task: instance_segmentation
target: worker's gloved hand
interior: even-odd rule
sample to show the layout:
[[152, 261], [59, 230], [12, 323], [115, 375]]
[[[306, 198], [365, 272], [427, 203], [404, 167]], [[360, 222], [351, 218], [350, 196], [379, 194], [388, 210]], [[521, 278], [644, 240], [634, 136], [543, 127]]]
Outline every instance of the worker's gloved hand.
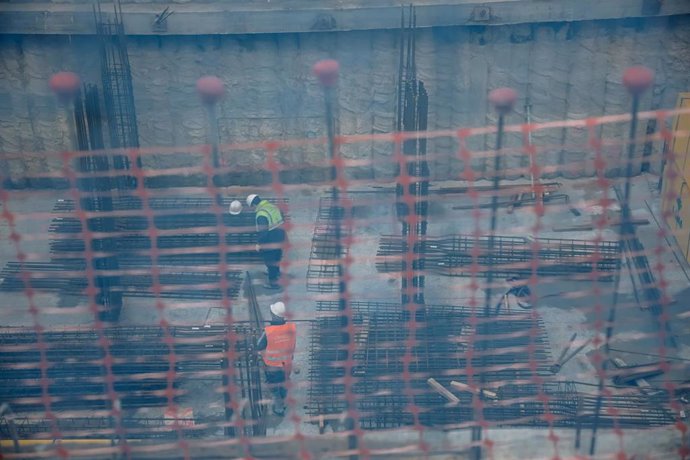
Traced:
[[255, 248], [257, 252], [260, 251], [261, 248], [259, 244], [256, 244]]

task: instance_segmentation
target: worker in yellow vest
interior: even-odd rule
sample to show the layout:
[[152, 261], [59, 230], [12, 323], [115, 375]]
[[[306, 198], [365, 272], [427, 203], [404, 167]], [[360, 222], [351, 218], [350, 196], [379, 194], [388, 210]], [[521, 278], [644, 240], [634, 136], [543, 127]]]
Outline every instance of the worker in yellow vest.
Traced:
[[290, 376], [292, 369], [293, 357], [296, 345], [296, 324], [286, 321], [286, 308], [284, 303], [279, 301], [270, 305], [271, 317], [271, 323], [265, 329], [257, 344], [258, 351], [263, 351], [262, 356], [264, 361], [266, 380], [274, 396], [273, 411], [276, 415], [283, 416], [285, 412], [285, 400], [287, 393], [285, 383]]
[[279, 208], [275, 205], [267, 201], [262, 199], [256, 194], [252, 194], [247, 197], [246, 202], [248, 206], [255, 208], [255, 219], [258, 235], [256, 248], [260, 253], [267, 268], [267, 283], [263, 286], [268, 289], [280, 289], [279, 281], [280, 275], [280, 263], [283, 254], [282, 247], [286, 239], [286, 233], [282, 226], [284, 222], [282, 214]]

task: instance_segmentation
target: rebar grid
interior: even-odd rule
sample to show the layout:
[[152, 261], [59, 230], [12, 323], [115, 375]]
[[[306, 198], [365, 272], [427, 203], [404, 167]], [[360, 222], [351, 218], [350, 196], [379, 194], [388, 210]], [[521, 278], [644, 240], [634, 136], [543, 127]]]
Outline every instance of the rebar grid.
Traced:
[[[471, 365], [482, 378], [486, 389], [496, 393], [497, 400], [486, 399], [483, 416], [493, 426], [530, 426], [585, 427], [593, 425], [594, 395], [579, 391], [575, 382], [552, 382], [551, 361], [543, 322], [526, 314], [503, 314], [488, 318], [480, 316], [477, 320], [491, 322], [491, 336], [475, 335], [472, 351], [467, 348], [467, 336], [481, 332], [470, 325], [472, 317], [470, 310], [464, 307], [427, 306], [417, 319], [421, 325], [417, 331], [410, 368], [415, 407], [419, 408], [421, 422], [426, 426], [453, 427], [472, 421], [472, 394], [465, 392], [454, 392], [460, 401], [453, 405], [430, 389], [426, 379], [431, 377], [451, 390], [450, 381], [466, 382], [466, 368]], [[353, 374], [362, 427], [366, 429], [388, 429], [412, 424], [413, 416], [405, 410], [410, 402], [401, 393], [404, 349], [401, 345], [410, 339], [410, 332], [406, 327], [408, 316], [397, 304], [378, 302], [353, 302], [355, 341]], [[316, 309], [322, 314], [311, 326], [309, 412], [313, 417], [340, 413], [345, 409], [342, 392], [346, 354], [338, 335], [342, 328], [338, 318], [332, 315], [338, 310], [336, 302], [319, 302]], [[662, 426], [673, 422], [674, 416], [668, 409], [668, 394], [656, 392], [650, 395], [642, 394], [611, 395], [605, 399], [604, 410], [607, 415], [597, 422], [606, 427]], [[532, 382], [536, 375], [545, 380], [541, 388]], [[549, 410], [545, 411], [543, 395], [548, 398]], [[473, 358], [468, 361], [469, 351]]]
[[[221, 279], [219, 273], [206, 271], [220, 263], [221, 256], [217, 250], [220, 237], [218, 233], [197, 233], [194, 228], [217, 227], [217, 215], [204, 211], [212, 205], [210, 197], [173, 197], [151, 198], [150, 207], [163, 215], [154, 215], [154, 225], [160, 230], [178, 230], [185, 233], [158, 236], [155, 240], [157, 248], [166, 250], [208, 248], [208, 252], [178, 253], [166, 253], [157, 257], [156, 263], [169, 271], [160, 276], [161, 298], [186, 300], [222, 298], [223, 294], [217, 287]], [[84, 230], [79, 219], [68, 217], [54, 217], [48, 231], [57, 235], [75, 234], [75, 238], [65, 237], [49, 241], [52, 262], [32, 262], [24, 266], [32, 272], [26, 287], [21, 275], [21, 263], [9, 262], [1, 273], [0, 292], [17, 292], [29, 287], [37, 290], [80, 296], [88, 286], [83, 275], [75, 272], [85, 272], [86, 262], [83, 257], [85, 242], [81, 235]], [[90, 230], [104, 228], [102, 221], [109, 220], [114, 235], [94, 240], [95, 250], [118, 253], [119, 270], [145, 269], [153, 264], [150, 252], [152, 240], [147, 233], [149, 225], [146, 217], [133, 214], [132, 216], [94, 217], [88, 220]], [[260, 254], [254, 250], [256, 239], [253, 213], [245, 212], [236, 216], [224, 214], [223, 223], [233, 230], [225, 234], [225, 242], [231, 250], [224, 257], [231, 264], [263, 264]], [[116, 285], [111, 286], [111, 291], [131, 297], [148, 298], [155, 296], [152, 289], [154, 279], [149, 275], [122, 275]], [[120, 196], [112, 199], [114, 212], [123, 211], [142, 212], [142, 199], [136, 196]], [[225, 274], [230, 286], [226, 293], [231, 299], [238, 296], [241, 280], [241, 271], [232, 270]], [[58, 200], [54, 208], [55, 213], [73, 213], [74, 200]], [[87, 210], [92, 208], [92, 198], [83, 199], [82, 206]], [[222, 205], [227, 206], [234, 198], [224, 198]], [[287, 199], [268, 199], [286, 205]]]
[[[53, 399], [53, 409], [74, 414], [91, 414], [87, 416], [76, 415], [58, 419], [66, 437], [80, 437], [85, 432], [91, 432], [86, 437], [102, 437], [107, 433], [112, 434], [112, 419], [98, 416], [98, 411], [107, 408], [108, 398], [104, 395], [103, 362], [106, 357], [100, 344], [105, 338], [109, 343], [109, 356], [119, 408], [125, 411], [167, 405], [167, 375], [174, 371], [173, 393], [175, 402], [189, 405], [189, 396], [183, 386], [194, 381], [221, 384], [221, 373], [231, 345], [235, 359], [230, 364], [240, 388], [238, 396], [250, 402], [238, 417], [245, 419], [244, 429], [246, 435], [266, 434], [260, 415], [262, 410], [262, 380], [260, 374], [261, 361], [255, 346], [257, 332], [251, 323], [235, 322], [232, 333], [236, 341], [229, 346], [226, 326], [169, 327], [168, 332], [176, 358], [175, 368], [171, 371], [169, 358], [170, 350], [163, 328], [151, 326], [111, 327], [103, 330], [103, 336], [87, 328], [74, 328], [44, 331], [39, 342], [35, 331], [18, 328], [0, 328], [0, 399], [11, 406], [15, 413], [29, 413], [43, 410], [41, 379], [49, 379], [48, 396]], [[167, 437], [175, 434], [165, 427], [171, 423], [163, 419], [134, 415], [126, 418], [125, 428], [132, 429], [132, 438]], [[214, 428], [204, 425], [210, 422], [217, 425], [223, 423], [223, 414], [209, 417], [196, 415], [190, 422], [192, 436], [210, 435]], [[48, 421], [40, 417], [25, 415], [12, 419], [26, 435], [39, 434]], [[38, 345], [42, 348], [49, 365], [45, 371], [37, 367]], [[0, 421], [0, 433], [8, 429], [8, 420]]]
[[335, 229], [335, 219], [344, 217], [338, 215], [333, 204], [333, 197], [327, 196], [319, 198], [319, 206], [313, 234], [307, 274], [307, 291], [312, 292], [338, 292], [339, 286], [339, 266], [336, 261], [347, 254], [347, 248], [337, 241]]
[[[498, 277], [520, 276], [527, 277], [532, 276], [533, 245], [538, 245], [536, 274], [540, 276], [562, 276], [597, 272], [602, 281], [610, 279], [612, 273], [620, 267], [620, 253], [617, 242], [607, 241], [596, 242], [585, 240], [537, 238], [532, 241], [523, 237], [499, 236], [494, 237], [494, 252], [488, 251], [488, 237], [476, 237], [459, 235], [437, 237], [427, 236], [425, 248], [427, 271], [449, 276], [470, 276], [474, 249], [481, 251], [478, 260], [480, 270], [477, 275], [486, 276], [490, 270]], [[386, 236], [381, 236], [376, 263], [377, 269], [381, 272], [399, 272], [403, 270], [402, 255], [406, 250], [405, 245], [399, 236]]]
[[[363, 415], [361, 422], [364, 428], [376, 429], [396, 427], [409, 423], [411, 415], [404, 410], [409, 402], [401, 395], [404, 348], [403, 344], [410, 339], [410, 332], [406, 325], [410, 315], [398, 305], [379, 302], [353, 302], [355, 339], [354, 373], [358, 407]], [[430, 392], [426, 381], [430, 376], [447, 386], [451, 380], [465, 381], [465, 369], [468, 365], [465, 335], [473, 333], [470, 324], [471, 313], [466, 307], [428, 306], [418, 315], [419, 326], [412, 349], [413, 359], [408, 368], [413, 377], [411, 383], [415, 393], [414, 402], [425, 414], [421, 419], [428, 425], [455, 423], [469, 420], [470, 411], [466, 408], [449, 417], [445, 410], [443, 398]], [[535, 339], [530, 331], [535, 324], [527, 315], [503, 315], [492, 318], [492, 337], [478, 337], [474, 344], [475, 350], [489, 350], [472, 358], [471, 365], [476, 367], [484, 363], [486, 380], [489, 384], [513, 381], [528, 381], [534, 373], [528, 366], [530, 357], [526, 352], [530, 341], [538, 346], [530, 358], [540, 364], [536, 372], [549, 375], [547, 346], [542, 324], [538, 321], [539, 334]], [[309, 406], [311, 415], [335, 414], [343, 410], [342, 388], [344, 349], [338, 338], [342, 328], [336, 316], [322, 316], [312, 325]], [[333, 302], [319, 302], [316, 309], [323, 314], [336, 312], [337, 305]], [[524, 331], [524, 336], [516, 337], [514, 333]]]
[[[595, 351], [591, 360], [604, 384], [595, 390], [585, 391], [580, 382], [554, 383], [548, 374], [549, 347], [535, 310], [524, 315], [500, 314], [492, 317], [481, 313], [482, 282], [460, 283], [450, 291], [472, 298], [467, 307], [424, 306], [407, 310], [397, 303], [354, 302], [361, 281], [359, 272], [340, 293], [338, 302], [319, 304], [319, 316], [313, 328], [311, 365], [309, 371], [309, 414], [342, 418], [343, 401], [350, 409], [346, 415], [357, 423], [345, 433], [326, 438], [335, 444], [345, 437], [357, 439], [357, 448], [346, 450], [336, 445], [332, 456], [371, 455], [363, 429], [414, 425], [419, 439], [401, 441], [400, 449], [430, 457], [438, 446], [425, 440], [425, 426], [453, 429], [482, 426], [481, 447], [492, 457], [492, 447], [503, 441], [488, 429], [494, 426], [543, 426], [550, 431], [544, 450], [552, 449], [557, 457], [562, 446], [552, 429], [556, 427], [611, 427], [621, 442], [633, 436], [620, 428], [665, 425], [677, 440], [677, 453], [687, 455], [687, 425], [680, 415], [686, 401], [676, 393], [685, 384], [668, 373], [655, 381], [651, 391], [636, 386], [614, 391], [609, 384], [612, 372], [599, 364], [609, 357], [600, 340], [593, 340]], [[0, 199], [14, 249], [28, 305], [27, 315], [37, 336], [32, 365], [40, 369], [41, 409], [47, 421], [43, 435], [55, 440], [65, 437], [54, 411], [66, 398], [52, 396], [52, 358], [41, 301], [36, 299], [31, 283], [34, 248], [22, 246], [26, 240], [17, 228], [16, 216], [42, 219], [41, 213], [25, 210], [18, 212], [8, 189], [0, 187]], [[511, 168], [510, 174], [587, 174], [594, 172], [597, 178], [588, 183], [604, 194], [617, 179], [606, 175], [625, 165], [615, 150], [625, 144], [617, 139], [602, 139], [606, 125], [628, 121], [629, 116], [615, 116], [504, 127], [507, 133], [537, 133], [552, 130], [587, 129], [593, 137], [580, 147], [596, 153], [596, 158], [544, 167], [535, 162], [533, 168]], [[488, 168], [480, 169], [473, 161], [489, 162], [496, 154], [469, 150], [467, 139], [494, 134], [494, 128], [452, 129], [425, 133], [427, 139], [447, 138], [460, 143], [459, 151], [436, 150], [429, 155], [430, 164], [456, 164], [471, 187], [478, 178], [493, 174]], [[242, 447], [245, 458], [266, 445], [293, 441], [300, 444], [298, 458], [307, 459], [314, 455], [309, 435], [302, 430], [299, 398], [290, 401], [289, 421], [295, 429], [285, 436], [271, 434], [260, 440], [242, 439], [242, 429], [217, 443], [223, 447]], [[577, 256], [594, 264], [584, 273], [591, 284], [574, 286], [573, 290], [590, 290], [594, 306], [572, 307], [587, 316], [581, 324], [596, 336], [621, 325], [621, 320], [606, 322], [603, 310], [607, 307], [598, 281], [607, 269], [594, 263], [603, 252], [597, 248], [592, 253]], [[661, 296], [658, 309], [633, 315], [638, 320], [648, 313], [662, 326], [685, 318], [666, 309], [670, 305], [668, 247], [661, 243], [647, 250]], [[207, 187], [212, 204], [219, 191], [213, 180], [222, 173], [244, 173], [241, 162], [211, 167], [211, 148], [193, 147], [184, 150], [204, 156], [204, 166], [193, 165], [179, 177], [196, 177], [181, 186]], [[335, 155], [329, 166], [338, 170], [337, 180], [316, 185], [333, 187], [346, 194], [354, 181], [354, 169], [364, 164], [390, 166], [391, 158], [376, 154], [370, 161]], [[299, 167], [283, 157], [247, 169], [269, 169], [274, 192], [311, 192], [315, 184], [282, 184], [281, 175]], [[220, 146], [221, 152], [233, 160], [250, 148], [275, 153], [297, 146], [324, 144], [321, 139]], [[631, 139], [631, 143], [672, 141], [675, 134], [667, 128], [668, 117], [679, 112], [660, 112], [640, 115], [662, 127], [662, 131]], [[336, 137], [338, 147], [372, 141], [393, 143], [393, 152], [417, 133]], [[194, 439], [185, 439], [186, 429], [172, 427], [174, 443], [157, 443], [149, 449], [190, 458], [188, 447], [196, 444]], [[137, 177], [143, 203], [160, 191], [150, 185], [168, 174], [165, 170], [140, 170]], [[646, 339], [660, 339], [647, 347], [662, 360], [670, 353], [680, 353], [664, 341], [667, 328], [645, 330]], [[146, 450], [126, 443], [127, 430], [118, 433], [116, 444], [101, 449], [109, 455], [134, 456]], [[540, 283], [539, 240], [524, 242], [532, 256], [529, 263], [530, 284]], [[555, 146], [534, 144], [502, 152], [525, 161]], [[167, 343], [168, 382], [174, 379], [186, 361]], [[469, 247], [472, 262], [471, 277], [482, 276], [486, 246]], [[153, 285], [160, 322], [167, 328], [166, 316], [169, 306], [163, 303], [160, 282]], [[178, 154], [180, 147], [165, 149], [142, 149], [131, 152], [131, 156]], [[67, 172], [83, 153], [68, 151], [56, 156]], [[115, 416], [118, 392], [101, 390], [97, 397], [110, 403], [109, 415]], [[452, 403], [428, 385], [429, 377], [454, 394], [459, 403]], [[451, 386], [450, 382], [469, 383], [482, 384], [472, 390], [487, 392], [472, 396]], [[93, 343], [106, 356], [114, 356], [118, 348], [107, 341]], [[226, 325], [235, 323], [235, 312], [223, 292]], [[132, 216], [145, 215], [152, 223], [159, 215], [148, 204]], [[67, 458], [74, 447], [56, 443], [54, 456]], [[94, 330], [107, 337], [108, 327], [94, 315]], [[81, 171], [67, 176], [70, 187], [90, 173]], [[359, 261], [350, 254], [338, 260], [346, 269]], [[81, 223], [92, 217], [78, 207], [73, 211]], [[234, 383], [209, 385], [208, 390], [227, 391]], [[673, 161], [673, 156], [666, 150], [649, 158]], [[598, 241], [607, 223], [594, 222]], [[670, 223], [676, 210], [664, 209], [663, 220]], [[344, 216], [344, 229], [353, 224], [354, 216]], [[165, 402], [165, 407], [175, 407], [177, 395]], [[659, 241], [669, 234], [665, 227], [658, 230]], [[542, 225], [538, 219], [531, 234], [538, 235]], [[597, 199], [605, 214], [610, 202]], [[87, 226], [82, 231], [92, 240], [94, 231]], [[565, 313], [571, 307], [564, 302], [557, 307]], [[117, 370], [120, 363], [110, 360], [109, 369]], [[165, 343], [167, 334], [149, 340]], [[97, 249], [84, 245], [92, 258]], [[216, 219], [215, 226], [226, 226], [224, 219]], [[472, 199], [479, 211], [478, 191]], [[487, 216], [476, 212], [475, 223]], [[499, 267], [491, 276], [498, 276], [505, 267]], [[536, 202], [534, 214], [543, 211]], [[673, 200], [673, 190], [664, 192]], [[478, 230], [476, 239], [486, 238]], [[156, 262], [167, 255], [156, 254]], [[229, 328], [224, 336], [236, 334]], [[477, 446], [466, 442], [462, 448]], [[219, 246], [228, 244], [220, 237]], [[131, 225], [142, 225], [135, 218]], [[673, 182], [670, 173], [664, 178]]]

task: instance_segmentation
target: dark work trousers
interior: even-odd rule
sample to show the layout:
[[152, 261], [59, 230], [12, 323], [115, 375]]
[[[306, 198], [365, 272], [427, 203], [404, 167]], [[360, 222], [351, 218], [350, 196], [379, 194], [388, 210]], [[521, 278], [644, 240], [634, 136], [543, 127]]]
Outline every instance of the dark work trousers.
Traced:
[[279, 367], [266, 366], [265, 371], [266, 381], [274, 397], [275, 401], [272, 409], [277, 413], [282, 413], [285, 409], [285, 403], [284, 401], [287, 395], [287, 390], [283, 383], [286, 381], [286, 376], [283, 368]]
[[285, 232], [281, 227], [267, 232], [265, 241], [260, 241], [262, 248], [260, 251], [263, 261], [267, 268], [268, 274], [268, 282], [271, 284], [276, 284], [280, 277], [280, 262], [282, 259], [283, 252], [281, 248], [271, 248], [263, 249], [263, 245], [277, 245], [284, 242], [286, 236]]

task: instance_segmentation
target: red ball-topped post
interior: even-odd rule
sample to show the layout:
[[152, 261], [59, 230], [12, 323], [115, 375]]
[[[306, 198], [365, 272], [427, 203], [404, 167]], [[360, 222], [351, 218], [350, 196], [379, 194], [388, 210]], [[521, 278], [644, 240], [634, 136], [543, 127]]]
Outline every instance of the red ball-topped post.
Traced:
[[218, 120], [216, 114], [216, 105], [223, 97], [225, 93], [225, 89], [224, 84], [221, 79], [215, 76], [205, 76], [198, 79], [196, 83], [196, 88], [200, 98], [206, 109], [208, 122], [208, 142], [212, 147], [212, 154], [213, 164], [215, 168], [220, 167], [220, 162], [218, 145], [219, 141], [218, 126]]
[[337, 83], [339, 72], [339, 65], [338, 61], [331, 59], [327, 59], [316, 62], [313, 67], [313, 73], [318, 78], [321, 85], [325, 87], [333, 87]]
[[[339, 64], [336, 60], [330, 59], [327, 59], [316, 62], [312, 69], [313, 73], [317, 78], [324, 89], [325, 103], [325, 112], [328, 142], [328, 148], [331, 161], [336, 157], [336, 150], [334, 138], [334, 116], [333, 111], [334, 95], [334, 91], [339, 75]], [[334, 165], [332, 169], [331, 179], [334, 183], [333, 192], [336, 200], [339, 192], [335, 186], [335, 182], [337, 178], [337, 172]]]
[[517, 93], [514, 89], [505, 87], [492, 90], [489, 94], [489, 101], [497, 112], [501, 115], [506, 115], [512, 110], [517, 98]]
[[[654, 79], [654, 72], [650, 69], [644, 66], [632, 66], [625, 70], [622, 79], [623, 84], [632, 96], [631, 119], [629, 135], [627, 155], [624, 193], [621, 205], [621, 238], [627, 238], [635, 235], [636, 230], [631, 223], [630, 197], [631, 193], [631, 179], [635, 171], [633, 169], [635, 153], [639, 106], [641, 96], [645, 92], [652, 86]], [[652, 311], [659, 305], [651, 305]]]
[[489, 255], [489, 268], [487, 280], [487, 287], [485, 301], [485, 313], [487, 316], [491, 314], [492, 298], [492, 287], [494, 272], [493, 268], [494, 260], [494, 242], [497, 226], [498, 196], [500, 184], [501, 172], [501, 159], [504, 130], [504, 120], [506, 115], [511, 112], [517, 99], [517, 93], [513, 88], [503, 87], [491, 91], [488, 96], [489, 101], [498, 114], [498, 122], [497, 129], [496, 146], [494, 154], [494, 165], [493, 188], [491, 207], [490, 232], [488, 245]]
[[[339, 301], [340, 321], [343, 328], [342, 342], [345, 347], [350, 343], [350, 334], [348, 330], [350, 319], [347, 313], [348, 307], [347, 294], [346, 267], [342, 262], [342, 248], [341, 221], [345, 212], [340, 203], [338, 185], [337, 187], [338, 172], [334, 162], [331, 168], [332, 194], [334, 228], [335, 252], [338, 256], [339, 292]], [[324, 89], [325, 111], [325, 116], [327, 131], [329, 156], [333, 163], [338, 154], [335, 143], [335, 123], [333, 109], [335, 87], [337, 83], [339, 74], [339, 62], [332, 59], [325, 59], [313, 64], [312, 71]], [[354, 418], [349, 413], [351, 408], [350, 403], [346, 401], [346, 411], [348, 415], [345, 421], [346, 429], [352, 433], [355, 428]], [[351, 434], [348, 438], [348, 448], [354, 452], [358, 447], [358, 440], [356, 436]], [[357, 458], [353, 454], [350, 458]]]
[[[636, 237], [636, 228], [632, 223], [630, 206], [631, 178], [633, 174], [633, 163], [635, 148], [635, 139], [637, 128], [640, 96], [652, 85], [654, 78], [654, 72], [649, 68], [642, 66], [632, 66], [625, 70], [622, 79], [622, 84], [633, 97], [627, 155], [624, 192], [620, 203], [621, 211], [621, 222], [618, 241], [619, 247], [624, 251]], [[610, 346], [616, 316], [618, 293], [621, 275], [619, 267], [614, 279], [614, 299], [609, 308], [605, 337], [603, 347], [605, 356], [601, 363], [600, 375], [605, 375], [609, 360]], [[599, 394], [596, 401], [594, 415], [594, 421], [589, 450], [590, 456], [594, 456], [596, 448], [597, 434], [600, 413], [602, 409], [602, 391], [605, 380], [600, 376], [599, 385]], [[652, 300], [653, 304], [649, 306], [652, 312], [658, 311], [661, 307], [661, 302]], [[618, 186], [614, 186], [617, 195], [620, 196], [620, 190]]]
[[[629, 207], [630, 189], [631, 188], [630, 179], [634, 173], [633, 168], [635, 149], [635, 139], [637, 131], [639, 106], [641, 96], [645, 92], [652, 86], [654, 79], [654, 72], [649, 68], [642, 66], [632, 66], [625, 70], [621, 81], [633, 98], [631, 110], [631, 120], [627, 155], [625, 188], [621, 210], [621, 221], [624, 226], [631, 216]], [[634, 229], [627, 229], [633, 231]]]
[[67, 131], [67, 137], [69, 140], [69, 146], [62, 145], [65, 149], [78, 149], [74, 112], [74, 101], [80, 86], [80, 78], [76, 73], [67, 71], [62, 71], [51, 75], [48, 83], [50, 88], [58, 99], [63, 120], [59, 123], [63, 126], [63, 131]]
[[208, 104], [215, 104], [224, 96], [225, 92], [224, 84], [220, 78], [213, 76], [205, 76], [198, 79], [196, 83], [196, 89], [203, 103]]
[[49, 81], [49, 87], [54, 92], [61, 102], [66, 103], [71, 102], [79, 90], [80, 82], [79, 76], [75, 72], [62, 71], [52, 75]]
[[654, 80], [654, 72], [650, 69], [644, 66], [631, 66], [624, 72], [622, 80], [623, 84], [631, 94], [636, 95], [644, 93], [652, 84]]

